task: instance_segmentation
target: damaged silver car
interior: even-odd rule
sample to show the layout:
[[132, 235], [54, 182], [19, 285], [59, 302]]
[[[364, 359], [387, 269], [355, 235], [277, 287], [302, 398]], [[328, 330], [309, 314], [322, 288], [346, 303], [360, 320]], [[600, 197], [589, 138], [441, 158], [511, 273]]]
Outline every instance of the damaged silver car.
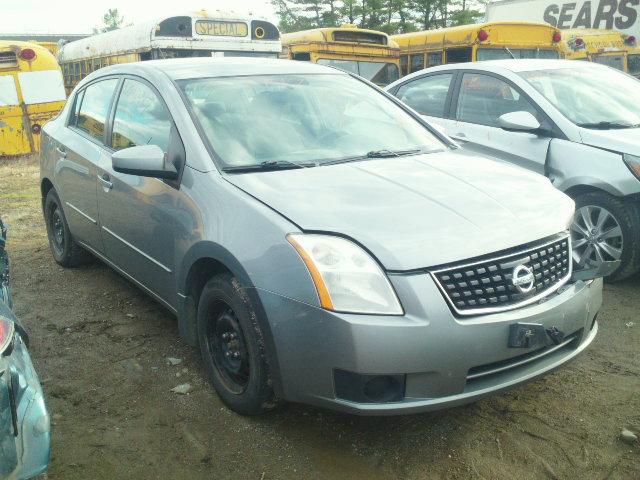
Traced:
[[31, 478], [42, 473], [47, 469], [50, 453], [50, 421], [38, 375], [35, 371], [28, 352], [28, 335], [12, 311], [12, 300], [9, 279], [9, 263], [5, 248], [6, 228], [0, 219], [0, 478], [23, 479]]

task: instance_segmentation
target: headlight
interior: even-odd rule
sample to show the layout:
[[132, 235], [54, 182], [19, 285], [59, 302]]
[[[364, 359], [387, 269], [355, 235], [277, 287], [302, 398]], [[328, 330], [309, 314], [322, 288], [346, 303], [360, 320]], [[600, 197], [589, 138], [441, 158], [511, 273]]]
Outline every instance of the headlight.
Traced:
[[640, 178], [640, 157], [628, 154], [624, 154], [623, 158], [625, 162], [630, 169], [639, 180]]
[[15, 326], [13, 322], [1, 316], [0, 317], [0, 355], [4, 353], [7, 348], [11, 343], [14, 334]]
[[354, 313], [402, 315], [403, 311], [388, 278], [373, 258], [353, 242], [339, 237], [316, 234], [289, 234], [287, 239], [297, 251], [305, 263], [315, 284], [322, 307], [329, 310]]

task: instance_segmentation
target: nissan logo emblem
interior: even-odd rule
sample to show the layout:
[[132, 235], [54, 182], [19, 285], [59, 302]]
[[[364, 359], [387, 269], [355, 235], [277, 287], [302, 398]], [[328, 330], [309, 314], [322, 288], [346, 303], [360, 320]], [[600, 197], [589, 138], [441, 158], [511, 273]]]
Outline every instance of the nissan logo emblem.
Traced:
[[532, 291], [534, 287], [535, 283], [535, 278], [533, 270], [529, 267], [525, 265], [520, 265], [514, 268], [512, 278], [512, 282], [519, 292], [526, 294]]

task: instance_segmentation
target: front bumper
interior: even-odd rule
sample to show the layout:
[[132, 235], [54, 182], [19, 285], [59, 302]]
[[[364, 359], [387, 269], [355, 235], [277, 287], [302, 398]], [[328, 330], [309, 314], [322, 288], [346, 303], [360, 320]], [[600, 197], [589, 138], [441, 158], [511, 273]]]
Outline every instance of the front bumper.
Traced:
[[50, 422], [38, 376], [34, 369], [26, 347], [19, 334], [16, 334], [12, 351], [9, 356], [0, 358], [0, 478], [28, 479], [45, 471], [48, 465], [50, 453]]
[[[277, 354], [282, 396], [288, 400], [332, 408], [352, 413], [369, 415], [380, 414], [384, 415], [422, 412], [468, 403], [495, 392], [510, 388], [549, 372], [574, 358], [592, 342], [598, 332], [595, 317], [602, 304], [602, 280], [572, 283], [536, 304], [511, 311], [462, 319], [454, 316], [430, 275], [391, 275], [391, 280], [405, 309], [405, 315], [400, 317], [345, 314], [330, 312], [258, 288], [258, 293], [272, 329]], [[363, 375], [401, 376], [404, 380], [402, 399], [381, 403], [345, 400], [336, 396], [335, 371], [345, 371]], [[542, 350], [507, 347], [510, 326], [518, 322], [541, 324], [546, 328], [556, 327], [567, 335], [564, 345], [558, 347], [550, 341]]]

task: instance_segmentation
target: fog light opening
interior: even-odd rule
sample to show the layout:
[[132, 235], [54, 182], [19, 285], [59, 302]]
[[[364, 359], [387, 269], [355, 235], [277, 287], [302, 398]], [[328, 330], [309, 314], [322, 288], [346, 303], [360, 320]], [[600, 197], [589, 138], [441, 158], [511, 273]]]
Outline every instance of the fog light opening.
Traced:
[[377, 403], [384, 403], [393, 401], [397, 399], [401, 386], [397, 378], [389, 376], [377, 376], [366, 381], [363, 387], [363, 393], [366, 398], [372, 402]]

